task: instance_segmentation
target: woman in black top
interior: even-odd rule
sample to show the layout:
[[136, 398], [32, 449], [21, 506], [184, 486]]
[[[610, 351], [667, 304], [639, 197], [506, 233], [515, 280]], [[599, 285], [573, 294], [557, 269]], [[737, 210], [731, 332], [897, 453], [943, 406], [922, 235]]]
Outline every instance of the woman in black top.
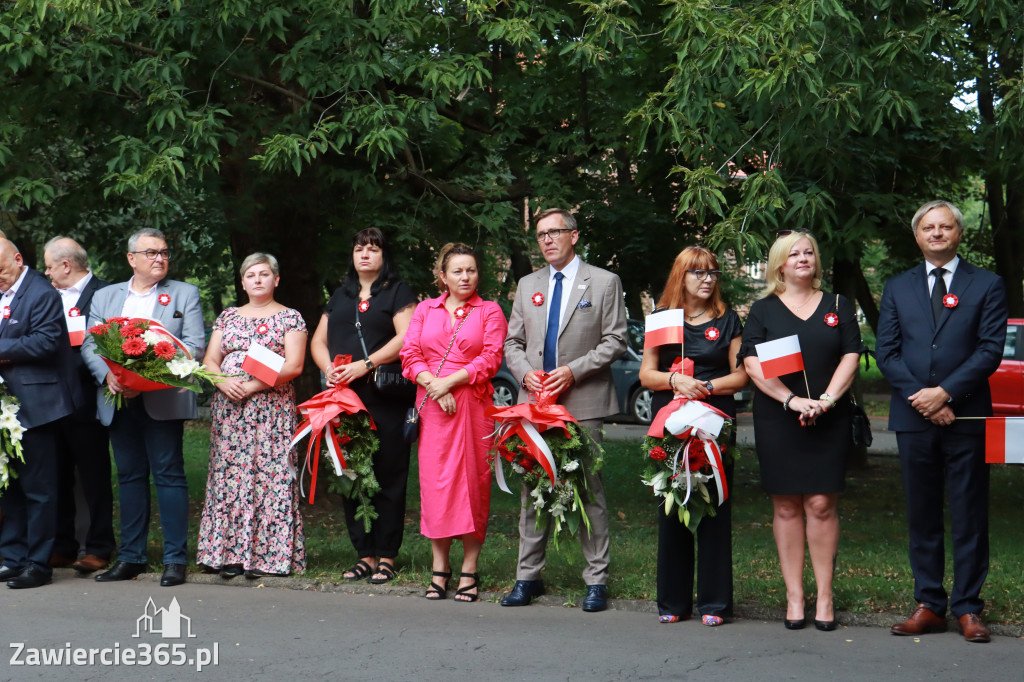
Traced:
[[[738, 316], [722, 302], [718, 284], [721, 274], [716, 256], [703, 247], [688, 247], [677, 256], [657, 310], [684, 309], [686, 316], [684, 339], [685, 356], [694, 362], [693, 377], [670, 369], [681, 353], [678, 344], [645, 348], [640, 373], [641, 384], [655, 391], [652, 407], [655, 413], [669, 403], [676, 395], [705, 402], [735, 419], [736, 413], [734, 394], [748, 384], [746, 372], [737, 359], [742, 329]], [[733, 593], [731, 546], [731, 496], [717, 510], [717, 516], [702, 519], [696, 533], [697, 555], [697, 606], [705, 625], [716, 626], [732, 615]], [[659, 510], [659, 533], [657, 593], [660, 622], [667, 623], [689, 619], [693, 605], [694, 536], [674, 513], [666, 515], [663, 503]], [[732, 490], [733, 459], [730, 453], [735, 441], [735, 431], [724, 456], [726, 482]]]
[[[366, 533], [362, 522], [355, 518], [357, 503], [345, 497], [344, 505], [349, 536], [360, 558], [343, 576], [348, 580], [368, 578], [368, 582], [382, 584], [395, 578], [395, 562], [403, 537], [410, 445], [403, 440], [401, 424], [413, 398], [404, 401], [380, 396], [373, 384], [373, 367], [397, 362], [407, 328], [418, 300], [412, 289], [400, 279], [383, 234], [377, 228], [367, 228], [353, 236], [353, 259], [342, 285], [334, 293], [327, 305], [311, 341], [311, 355], [330, 385], [345, 383], [359, 396], [376, 424], [380, 450], [374, 455], [374, 472], [382, 490], [371, 501], [379, 517], [373, 521], [370, 532]], [[333, 358], [339, 355], [352, 355], [353, 362], [337, 367], [332, 366]]]
[[[766, 279], [768, 285], [762, 298], [752, 305], [745, 324], [740, 355], [756, 388], [753, 404], [755, 440], [764, 490], [772, 495], [774, 533], [787, 592], [786, 628], [799, 630], [805, 626], [804, 564], [806, 543], [817, 587], [815, 627], [828, 632], [836, 628], [833, 603], [833, 576], [839, 537], [838, 494], [844, 487], [845, 460], [851, 441], [850, 402], [844, 397], [857, 371], [861, 340], [853, 306], [844, 297], [821, 290], [822, 269], [817, 241], [807, 232], [791, 232], [779, 237], [769, 251]], [[798, 336], [805, 371], [765, 379], [757, 352], [757, 344], [793, 336]]]

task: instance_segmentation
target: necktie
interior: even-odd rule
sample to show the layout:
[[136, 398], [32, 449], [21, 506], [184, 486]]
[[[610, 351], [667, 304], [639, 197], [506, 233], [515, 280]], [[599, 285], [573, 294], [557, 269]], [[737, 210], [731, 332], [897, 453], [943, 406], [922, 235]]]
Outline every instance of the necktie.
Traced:
[[934, 285], [932, 289], [931, 300], [931, 304], [934, 322], [938, 323], [944, 307], [943, 299], [947, 293], [947, 288], [944, 280], [945, 268], [937, 267], [931, 272], [935, 277]]
[[557, 343], [561, 302], [563, 273], [555, 272], [555, 283], [549, 305], [547, 326], [544, 345], [543, 368], [545, 372], [549, 372], [557, 367]]

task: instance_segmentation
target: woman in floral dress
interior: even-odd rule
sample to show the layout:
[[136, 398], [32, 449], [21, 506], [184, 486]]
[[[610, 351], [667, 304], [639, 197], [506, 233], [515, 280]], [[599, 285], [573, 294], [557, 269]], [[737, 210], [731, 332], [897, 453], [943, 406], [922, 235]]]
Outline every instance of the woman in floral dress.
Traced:
[[[306, 327], [301, 314], [274, 301], [274, 291], [280, 280], [277, 260], [269, 254], [253, 253], [241, 265], [242, 285], [249, 298], [249, 304], [224, 310], [216, 320], [203, 364], [212, 371], [234, 376], [219, 384], [211, 408], [211, 451], [205, 502], [200, 526], [197, 562], [227, 579], [244, 574], [248, 578], [295, 573], [305, 570], [304, 538], [294, 470], [294, 454], [288, 446], [296, 425], [294, 390], [290, 381], [301, 373], [305, 356]], [[242, 370], [242, 363], [254, 343], [286, 358], [273, 387]]]

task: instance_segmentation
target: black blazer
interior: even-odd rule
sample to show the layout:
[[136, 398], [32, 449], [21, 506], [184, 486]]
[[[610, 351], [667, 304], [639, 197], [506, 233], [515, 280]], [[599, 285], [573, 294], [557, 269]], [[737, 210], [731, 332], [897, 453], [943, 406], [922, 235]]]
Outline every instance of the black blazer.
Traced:
[[55, 421], [72, 413], [76, 404], [77, 382], [73, 380], [75, 367], [60, 295], [43, 275], [30, 268], [10, 304], [10, 316], [0, 327], [0, 373], [9, 391], [21, 401], [21, 409], [17, 417], [25, 428], [31, 428]]
[[[946, 307], [937, 324], [933, 319], [925, 264], [920, 265], [891, 279], [886, 283], [881, 302], [876, 349], [877, 364], [893, 389], [888, 428], [893, 431], [922, 431], [931, 424], [909, 404], [908, 397], [922, 388], [940, 386], [952, 397], [952, 408], [957, 417], [983, 417], [993, 415], [988, 379], [1001, 363], [1006, 333], [1008, 312], [1003, 278], [960, 259], [948, 292], [958, 297], [954, 307]], [[948, 428], [961, 433], [984, 432], [984, 420], [957, 420]]]
[[[74, 375], [77, 379], [81, 393], [81, 402], [75, 410], [74, 417], [76, 421], [96, 421], [97, 384], [91, 372], [82, 357], [81, 346], [72, 346], [72, 355], [76, 370]], [[87, 320], [90, 312], [93, 295], [98, 290], [108, 286], [109, 282], [99, 279], [94, 274], [82, 291], [76, 304], [83, 317]]]

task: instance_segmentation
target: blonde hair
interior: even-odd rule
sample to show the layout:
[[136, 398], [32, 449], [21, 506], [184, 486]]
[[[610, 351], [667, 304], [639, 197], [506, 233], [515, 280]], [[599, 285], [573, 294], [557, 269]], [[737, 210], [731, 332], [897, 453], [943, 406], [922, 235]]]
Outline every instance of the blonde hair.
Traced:
[[[688, 270], [719, 270], [719, 262], [714, 253], [704, 247], [692, 246], [686, 248], [677, 255], [670, 273], [664, 290], [657, 304], [658, 309], [675, 308], [684, 308], [685, 290], [684, 279]], [[719, 283], [715, 282], [709, 305], [716, 319], [725, 312], [725, 305], [721, 297]]]
[[468, 255], [473, 257], [478, 271], [480, 270], [480, 260], [479, 256], [473, 248], [463, 243], [447, 243], [441, 249], [435, 263], [433, 272], [440, 293], [444, 293], [448, 291], [448, 287], [441, 278], [441, 274], [445, 272], [448, 262], [452, 256], [459, 255]]
[[766, 287], [762, 294], [762, 298], [783, 293], [787, 289], [782, 273], [782, 269], [796, 243], [802, 239], [807, 239], [810, 243], [815, 256], [815, 271], [811, 286], [815, 290], [820, 289], [823, 272], [819, 248], [816, 240], [809, 232], [801, 231], [794, 231], [778, 238], [770, 248], [766, 272]]

